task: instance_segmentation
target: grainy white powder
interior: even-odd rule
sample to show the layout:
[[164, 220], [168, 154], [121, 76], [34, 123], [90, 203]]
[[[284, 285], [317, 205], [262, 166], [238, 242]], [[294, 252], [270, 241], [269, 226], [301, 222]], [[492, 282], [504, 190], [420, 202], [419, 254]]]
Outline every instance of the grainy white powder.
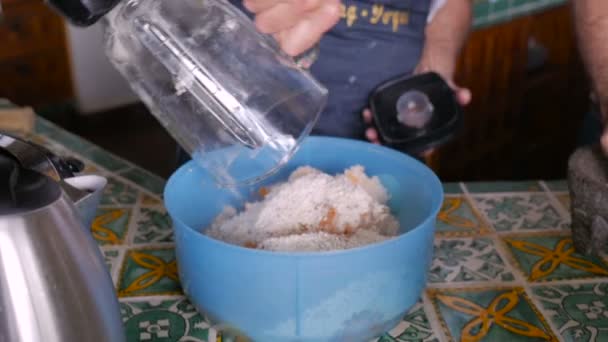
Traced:
[[362, 166], [354, 166], [340, 174], [333, 176], [310, 167], [300, 167], [291, 174], [287, 182], [276, 184], [259, 192], [264, 196], [260, 201], [246, 203], [244, 210], [239, 213], [234, 207], [227, 207], [214, 221], [205, 233], [214, 238], [230, 243], [252, 248], [276, 251], [326, 251], [352, 248], [386, 240], [396, 235], [398, 230], [398, 222], [392, 215], [387, 205], [389, 196], [377, 177], [367, 177]]

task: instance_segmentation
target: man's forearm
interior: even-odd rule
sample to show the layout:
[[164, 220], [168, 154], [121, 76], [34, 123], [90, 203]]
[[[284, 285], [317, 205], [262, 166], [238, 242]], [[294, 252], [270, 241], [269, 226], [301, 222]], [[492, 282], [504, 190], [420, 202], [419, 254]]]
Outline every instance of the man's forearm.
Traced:
[[427, 64], [448, 74], [443, 76], [452, 77], [453, 72], [460, 52], [466, 40], [471, 27], [472, 15], [472, 7], [471, 0], [447, 0], [446, 4], [441, 8], [431, 22], [427, 26], [426, 31], [426, 41], [421, 60], [421, 64]]
[[572, 2], [574, 13], [576, 30], [581, 54], [589, 75], [592, 82], [592, 87], [604, 112], [608, 109], [608, 0], [573, 0]]

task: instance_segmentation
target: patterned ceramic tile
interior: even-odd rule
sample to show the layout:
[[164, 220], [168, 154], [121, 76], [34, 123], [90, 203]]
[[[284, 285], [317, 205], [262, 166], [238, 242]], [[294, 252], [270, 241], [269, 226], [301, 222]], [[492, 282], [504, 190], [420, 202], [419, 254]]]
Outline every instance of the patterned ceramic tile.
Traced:
[[28, 141], [32, 143], [34, 143], [41, 146], [46, 146], [49, 144], [49, 140], [46, 138], [40, 135], [34, 134], [27, 134], [24, 138]]
[[37, 118], [36, 123], [36, 131], [41, 132], [47, 138], [64, 146], [74, 152], [82, 154], [86, 153], [87, 150], [91, 149], [95, 146], [89, 142], [73, 134], [68, 132], [45, 120], [41, 118]]
[[481, 0], [475, 1], [474, 14], [474, 28], [481, 28], [493, 25], [525, 15], [552, 7], [558, 5], [566, 3], [566, 0]]
[[36, 139], [36, 143], [38, 143], [45, 148], [49, 150], [55, 154], [61, 157], [77, 157], [81, 159], [79, 155], [66, 146], [60, 143], [49, 138], [44, 137], [43, 139]]
[[429, 276], [429, 283], [447, 283], [485, 281], [513, 281], [514, 277], [509, 267], [505, 262], [496, 249], [494, 242], [491, 238], [463, 238], [459, 239], [439, 239], [435, 241], [435, 246], [434, 257]]
[[132, 168], [119, 174], [127, 179], [135, 183], [149, 191], [155, 194], [159, 195], [163, 193], [165, 182], [161, 178], [139, 168]]
[[46, 135], [51, 132], [57, 129], [55, 125], [52, 124], [47, 120], [39, 116], [37, 116], [35, 121], [35, 125], [34, 130], [37, 134], [42, 135]]
[[145, 301], [122, 301], [120, 305], [122, 317], [128, 342], [168, 342], [172, 341], [195, 342], [208, 342], [211, 334], [210, 324], [205, 318], [200, 315], [187, 299], [183, 298], [176, 299], [155, 300]]
[[100, 203], [102, 205], [131, 205], [135, 204], [138, 195], [138, 191], [133, 187], [121, 181], [114, 177], [108, 177], [108, 183], [105, 189], [104, 188], [104, 193]]
[[179, 282], [177, 271], [177, 266], [173, 247], [169, 248], [152, 248], [132, 249], [127, 251], [124, 260], [118, 285], [118, 293], [120, 297], [162, 295], [170, 295], [181, 294], [181, 288]]
[[173, 242], [173, 235], [172, 222], [166, 210], [161, 207], [142, 207], [139, 211], [135, 228], [134, 236], [132, 242], [136, 244], [152, 243]]
[[118, 276], [118, 271], [121, 264], [122, 258], [124, 254], [122, 250], [113, 248], [103, 249], [102, 251], [106, 265], [112, 277], [114, 284], [116, 284]]
[[115, 172], [128, 168], [130, 165], [121, 159], [108, 152], [105, 151], [100, 148], [95, 147], [90, 150], [86, 152], [85, 156], [92, 161], [96, 163], [102, 167], [110, 171]]
[[523, 288], [516, 287], [514, 288], [483, 288], [449, 289], [441, 290], [431, 289], [427, 291], [446, 334], [451, 341], [553, 341], [557, 340], [542, 316], [528, 298]]
[[463, 196], [445, 196], [443, 204], [440, 213], [438, 214], [436, 232], [441, 236], [475, 236], [489, 231], [488, 226], [475, 209], [471, 205], [469, 201]]
[[445, 194], [461, 194], [463, 191], [460, 183], [443, 183], [443, 190]]
[[89, 162], [85, 162], [85, 166], [83, 170], [83, 173], [94, 174], [100, 174], [101, 172], [101, 170], [96, 166]]
[[560, 203], [564, 208], [566, 211], [570, 211], [570, 207], [571, 203], [570, 199], [570, 195], [566, 193], [559, 193], [554, 195], [556, 196], [556, 197]]
[[[378, 340], [385, 342], [406, 341], [435, 342], [443, 339], [444, 334], [451, 340], [467, 341], [556, 340], [546, 323], [521, 287], [490, 287], [497, 282], [512, 284], [515, 273], [524, 273], [531, 285], [536, 301], [565, 341], [607, 341], [608, 313], [607, 286], [601, 283], [608, 279], [608, 266], [600, 259], [577, 256], [565, 231], [545, 232], [547, 230], [566, 226], [568, 204], [564, 182], [556, 181], [538, 189], [538, 182], [468, 184], [468, 193], [464, 194], [459, 183], [445, 183], [446, 200], [438, 219], [436, 249], [430, 276], [429, 303], [418, 303], [397, 327]], [[122, 313], [128, 342], [145, 341], [206, 341], [221, 342], [221, 338], [182, 295], [172, 241], [171, 224], [161, 201], [164, 180], [115, 157], [41, 118], [36, 125], [36, 133], [32, 138], [62, 155], [84, 157], [88, 171], [110, 176], [92, 231], [98, 241], [120, 297]], [[480, 0], [490, 4], [483, 23], [490, 23], [504, 13], [513, 16], [517, 10], [562, 0], [510, 0], [507, 10], [503, 1]], [[582, 278], [589, 278], [598, 284], [573, 285]], [[537, 283], [561, 279], [559, 285]], [[501, 235], [497, 237], [489, 223], [494, 224]], [[503, 234], [519, 230], [533, 233]], [[444, 333], [432, 330], [443, 325]]]
[[557, 192], [568, 192], [568, 186], [567, 181], [563, 180], [553, 180], [551, 181], [544, 181], [545, 184], [549, 190]]
[[508, 10], [512, 0], [493, 0], [492, 2], [491, 0], [492, 9], [491, 9], [493, 13], [500, 13], [504, 12]]
[[533, 288], [533, 295], [540, 303], [541, 307], [562, 336], [563, 340], [568, 342], [581, 341], [608, 341], [608, 283], [601, 283], [574, 285], [567, 285], [546, 287], [542, 286]]
[[488, 1], [474, 1], [473, 12], [474, 19], [487, 17], [490, 13], [490, 2]]
[[512, 192], [542, 192], [543, 190], [538, 182], [466, 182], [465, 185], [467, 190], [471, 193], [489, 193]]
[[163, 204], [163, 203], [160, 199], [150, 196], [146, 194], [142, 193], [141, 196], [141, 204], [147, 206], [158, 206]]
[[547, 194], [541, 193], [520, 193], [520, 194], [473, 196], [477, 206], [483, 211], [495, 229], [500, 232], [519, 230], [552, 229], [565, 228], [568, 226], [566, 219], [562, 217], [557, 209], [552, 203]]
[[532, 0], [512, 0], [513, 5], [518, 6], [524, 5], [528, 3], [532, 2]]
[[93, 236], [100, 245], [117, 245], [122, 244], [126, 236], [130, 218], [132, 213], [131, 209], [121, 208], [99, 208], [92, 223], [91, 229]]
[[517, 235], [504, 237], [504, 241], [512, 255], [515, 262], [520, 269], [531, 282], [572, 279], [603, 277], [608, 277], [608, 267], [603, 261], [596, 257], [592, 256], [583, 256], [576, 253], [570, 235], [542, 234], [535, 234], [533, 235]]
[[408, 342], [412, 341], [423, 342], [437, 342], [439, 341], [435, 332], [433, 331], [423, 305], [420, 301], [415, 305], [403, 319], [401, 323], [391, 331], [378, 339], [377, 342]]

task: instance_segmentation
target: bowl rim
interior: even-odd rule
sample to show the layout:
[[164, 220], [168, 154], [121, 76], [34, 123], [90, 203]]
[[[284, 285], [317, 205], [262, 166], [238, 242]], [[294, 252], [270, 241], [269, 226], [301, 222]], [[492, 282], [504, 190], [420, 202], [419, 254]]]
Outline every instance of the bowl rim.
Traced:
[[[212, 238], [188, 225], [174, 215], [167, 202], [172, 186], [183, 173], [190, 172], [194, 168], [200, 168], [192, 159], [180, 167], [171, 175], [165, 186], [163, 194], [163, 203], [173, 223], [174, 235], [178, 225], [183, 226], [188, 233], [205, 242], [219, 247], [226, 248], [232, 253], [245, 254], [251, 256], [277, 256], [291, 258], [318, 258], [364, 252], [397, 244], [408, 236], [429, 226], [430, 221], [435, 220], [443, 204], [444, 192], [442, 184], [438, 177], [428, 166], [416, 159], [406, 154], [390, 148], [364, 141], [346, 138], [318, 136], [309, 136], [302, 141], [303, 145], [311, 141], [318, 144], [328, 143], [349, 144], [358, 144], [362, 148], [371, 149], [392, 159], [405, 159], [420, 171], [427, 174], [432, 191], [437, 191], [438, 195], [431, 205], [431, 213], [417, 225], [409, 230], [397, 236], [383, 241], [352, 248], [340, 250], [309, 252], [272, 251], [248, 248]], [[177, 238], [175, 242], [176, 249], [180, 247]]]

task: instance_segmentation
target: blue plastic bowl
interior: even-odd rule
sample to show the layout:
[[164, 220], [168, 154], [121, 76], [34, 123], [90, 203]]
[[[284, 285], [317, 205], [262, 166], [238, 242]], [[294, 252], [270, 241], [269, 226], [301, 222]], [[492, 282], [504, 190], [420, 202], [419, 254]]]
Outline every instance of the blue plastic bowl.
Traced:
[[313, 253], [280, 253], [248, 249], [214, 240], [200, 233], [227, 205], [240, 206], [256, 189], [230, 190], [216, 187], [208, 173], [191, 162], [180, 168], [170, 179], [165, 190], [165, 203], [174, 222], [179, 274], [184, 291], [199, 310], [224, 328], [255, 341], [367, 341], [393, 328], [419, 298], [426, 284], [426, 277], [432, 258], [435, 218], [441, 206], [443, 195], [442, 186], [433, 172], [420, 162], [397, 151], [363, 142], [336, 138], [309, 137], [285, 167], [263, 183], [268, 184], [283, 180], [298, 166], [309, 165], [330, 173], [338, 173], [355, 164], [363, 164], [368, 174], [377, 175], [391, 194], [390, 207], [399, 220], [402, 230], [400, 237], [380, 243], [344, 251]]

